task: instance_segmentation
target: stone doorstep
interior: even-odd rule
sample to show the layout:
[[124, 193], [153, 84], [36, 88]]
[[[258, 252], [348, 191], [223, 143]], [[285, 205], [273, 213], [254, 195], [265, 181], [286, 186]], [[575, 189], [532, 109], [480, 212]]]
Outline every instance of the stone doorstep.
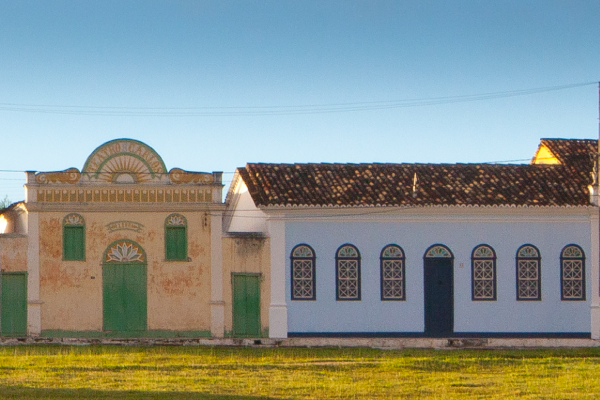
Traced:
[[258, 338], [57, 338], [35, 337], [20, 337], [18, 338], [0, 338], [0, 346], [25, 345], [46, 345], [50, 344], [61, 345], [77, 345], [81, 346], [94, 345], [151, 346], [211, 346], [270, 347], [359, 347], [383, 349], [390, 350], [408, 348], [461, 349], [535, 348], [555, 348], [600, 347], [600, 340], [587, 339], [527, 338], [290, 338], [284, 339]]

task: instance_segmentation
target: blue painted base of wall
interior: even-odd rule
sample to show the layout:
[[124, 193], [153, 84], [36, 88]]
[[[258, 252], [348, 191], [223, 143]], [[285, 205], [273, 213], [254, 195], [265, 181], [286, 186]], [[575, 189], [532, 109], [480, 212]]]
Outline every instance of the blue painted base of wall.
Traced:
[[456, 332], [439, 336], [428, 335], [423, 332], [288, 332], [288, 337], [308, 338], [312, 337], [333, 338], [545, 338], [549, 339], [556, 338], [570, 338], [587, 339], [591, 338], [590, 332]]

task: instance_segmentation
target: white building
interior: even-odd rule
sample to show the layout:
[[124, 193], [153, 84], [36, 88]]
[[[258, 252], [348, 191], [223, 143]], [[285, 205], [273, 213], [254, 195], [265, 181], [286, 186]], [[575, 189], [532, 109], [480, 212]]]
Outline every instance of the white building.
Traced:
[[230, 234], [248, 232], [270, 237], [271, 293], [269, 321], [270, 337], [314, 336], [453, 337], [600, 337], [598, 319], [598, 209], [590, 193], [596, 140], [543, 139], [530, 165], [450, 164], [249, 164], [237, 170], [228, 194], [224, 228]]

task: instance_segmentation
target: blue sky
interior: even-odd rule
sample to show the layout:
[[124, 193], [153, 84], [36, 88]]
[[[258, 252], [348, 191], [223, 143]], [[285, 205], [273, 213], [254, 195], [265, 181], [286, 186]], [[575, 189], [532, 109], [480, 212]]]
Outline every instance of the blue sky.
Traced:
[[[190, 170], [231, 172], [248, 162], [481, 162], [530, 159], [541, 137], [597, 138], [598, 134], [598, 87], [593, 82], [600, 81], [600, 1], [505, 0], [281, 1], [13, 1], [0, 0], [0, 133], [2, 148], [0, 170], [61, 170], [72, 166], [81, 169], [88, 155], [101, 143], [124, 136], [146, 142], [162, 156], [168, 168], [178, 167]], [[360, 103], [358, 109], [372, 102], [448, 97], [543, 88], [591, 82], [586, 86], [485, 100], [371, 110], [324, 112], [331, 104]], [[0, 198], [22, 199], [23, 173], [0, 173]], [[309, 105], [308, 113], [275, 115], [271, 111]], [[192, 116], [173, 115], [185, 111], [197, 114]], [[92, 115], [100, 110], [110, 115]], [[213, 111], [226, 115], [205, 115]]]

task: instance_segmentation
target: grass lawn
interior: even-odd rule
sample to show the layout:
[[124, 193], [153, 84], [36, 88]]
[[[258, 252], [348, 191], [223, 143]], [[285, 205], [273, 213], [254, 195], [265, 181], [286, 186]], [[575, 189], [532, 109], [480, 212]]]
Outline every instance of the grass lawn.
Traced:
[[17, 346], [0, 348], [0, 399], [208, 399], [212, 400], [267, 399], [389, 399], [408, 398], [415, 399], [563, 399], [600, 398], [600, 349], [486, 350], [398, 350], [315, 348], [124, 347], [117, 346]]

